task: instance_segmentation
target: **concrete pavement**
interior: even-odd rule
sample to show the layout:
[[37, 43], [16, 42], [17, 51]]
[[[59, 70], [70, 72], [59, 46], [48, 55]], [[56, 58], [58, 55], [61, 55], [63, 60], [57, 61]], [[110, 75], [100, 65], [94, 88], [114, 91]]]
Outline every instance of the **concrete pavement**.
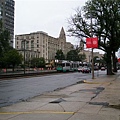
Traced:
[[10, 106], [0, 108], [0, 120], [120, 120], [120, 77], [118, 72], [116, 75], [96, 78], [93, 81], [92, 79], [86, 80], [82, 83], [80, 83], [61, 89], [51, 92], [44, 93], [43, 95], [35, 97], [26, 101], [19, 103], [14, 104]]

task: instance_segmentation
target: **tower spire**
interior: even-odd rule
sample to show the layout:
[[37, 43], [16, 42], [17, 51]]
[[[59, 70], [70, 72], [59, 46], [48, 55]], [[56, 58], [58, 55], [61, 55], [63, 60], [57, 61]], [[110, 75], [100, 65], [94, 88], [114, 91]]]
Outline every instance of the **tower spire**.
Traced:
[[63, 27], [62, 26], [59, 36], [59, 38], [62, 39], [66, 40], [66, 37], [65, 32]]

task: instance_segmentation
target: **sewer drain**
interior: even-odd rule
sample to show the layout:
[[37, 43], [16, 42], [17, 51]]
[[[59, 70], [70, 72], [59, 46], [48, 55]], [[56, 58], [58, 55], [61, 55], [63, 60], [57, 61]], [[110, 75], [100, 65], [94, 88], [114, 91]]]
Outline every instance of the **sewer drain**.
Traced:
[[105, 106], [109, 106], [109, 103], [105, 102], [89, 102], [89, 104], [94, 105], [100, 105]]
[[61, 98], [58, 99], [54, 101], [48, 103], [57, 103], [55, 104], [67, 101]]

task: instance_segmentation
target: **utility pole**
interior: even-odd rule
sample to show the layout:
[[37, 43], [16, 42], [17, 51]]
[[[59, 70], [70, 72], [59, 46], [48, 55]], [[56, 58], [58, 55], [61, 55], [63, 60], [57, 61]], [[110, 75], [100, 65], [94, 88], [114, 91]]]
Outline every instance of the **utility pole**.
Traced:
[[[92, 62], [92, 79], [94, 79], [94, 66], [93, 53], [93, 49], [94, 49], [93, 47], [91, 52]], [[92, 30], [92, 10], [90, 10], [91, 23], [91, 44], [92, 42], [93, 33]], [[91, 5], [92, 5], [92, 4], [91, 3]]]
[[25, 73], [25, 39], [23, 40], [24, 42], [24, 75]]

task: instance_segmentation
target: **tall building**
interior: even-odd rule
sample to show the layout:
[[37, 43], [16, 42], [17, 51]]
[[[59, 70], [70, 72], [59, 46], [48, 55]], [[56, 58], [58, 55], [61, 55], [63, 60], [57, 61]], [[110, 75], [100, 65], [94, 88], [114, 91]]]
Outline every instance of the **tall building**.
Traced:
[[66, 42], [66, 36], [63, 28], [63, 26], [61, 30], [58, 38], [54, 38], [54, 37], [48, 35], [47, 33], [40, 31], [28, 34], [16, 35], [15, 36], [15, 48], [24, 56], [25, 54], [25, 61], [29, 61], [28, 62], [33, 58], [37, 58], [44, 57], [46, 61], [46, 62], [50, 62], [50, 61], [55, 59], [56, 52], [61, 49], [66, 56], [67, 52], [73, 49], [73, 45], [69, 42]]
[[10, 37], [11, 37], [9, 41], [10, 45], [13, 46], [14, 32], [14, 7], [15, 3], [14, 0], [0, 0], [0, 19], [1, 19], [3, 24], [3, 28], [8, 30], [10, 33]]

